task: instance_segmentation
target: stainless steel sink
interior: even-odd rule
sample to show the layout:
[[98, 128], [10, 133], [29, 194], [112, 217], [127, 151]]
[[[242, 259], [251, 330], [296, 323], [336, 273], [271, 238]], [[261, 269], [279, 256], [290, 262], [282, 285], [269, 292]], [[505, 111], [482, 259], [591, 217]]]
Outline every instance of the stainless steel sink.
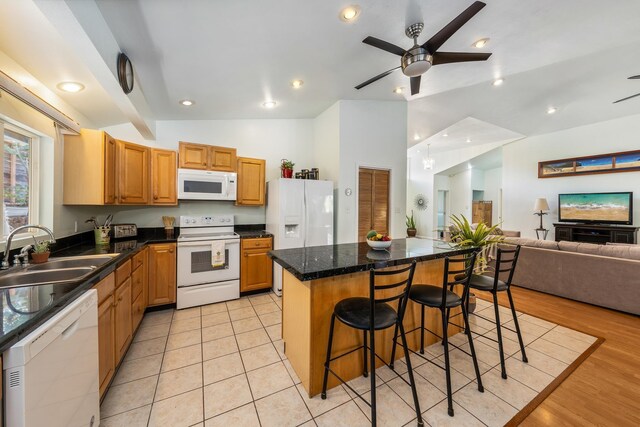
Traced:
[[105, 254], [101, 255], [95, 255], [72, 257], [51, 258], [48, 262], [41, 264], [36, 264], [26, 267], [25, 271], [44, 271], [85, 267], [96, 268], [112, 260], [112, 259], [119, 254]]
[[31, 265], [27, 267], [8, 272], [0, 276], [0, 288], [9, 288], [49, 284], [69, 283], [79, 281], [90, 275], [96, 269], [102, 265], [110, 261], [120, 254], [101, 254], [99, 255], [93, 255], [70, 257], [52, 258], [47, 263]]
[[0, 288], [8, 288], [37, 285], [63, 283], [77, 281], [90, 274], [96, 267], [78, 267], [76, 268], [69, 268], [53, 270], [39, 271], [24, 271], [8, 274], [0, 277]]

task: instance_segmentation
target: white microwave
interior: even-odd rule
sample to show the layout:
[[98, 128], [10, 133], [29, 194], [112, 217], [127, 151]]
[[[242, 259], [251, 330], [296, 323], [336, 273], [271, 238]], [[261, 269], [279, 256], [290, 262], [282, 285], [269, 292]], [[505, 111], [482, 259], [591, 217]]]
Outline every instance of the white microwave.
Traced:
[[208, 171], [187, 169], [178, 169], [178, 199], [185, 200], [226, 200], [235, 201], [237, 192], [236, 182], [238, 174], [231, 172]]

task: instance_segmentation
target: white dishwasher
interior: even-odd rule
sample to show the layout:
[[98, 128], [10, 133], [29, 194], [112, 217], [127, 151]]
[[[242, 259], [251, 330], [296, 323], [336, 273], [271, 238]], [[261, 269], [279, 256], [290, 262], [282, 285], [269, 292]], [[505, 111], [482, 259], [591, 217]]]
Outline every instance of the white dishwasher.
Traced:
[[5, 394], [5, 421], [7, 427], [86, 427], [99, 425], [98, 354], [97, 291], [89, 290], [8, 350], [3, 353]]

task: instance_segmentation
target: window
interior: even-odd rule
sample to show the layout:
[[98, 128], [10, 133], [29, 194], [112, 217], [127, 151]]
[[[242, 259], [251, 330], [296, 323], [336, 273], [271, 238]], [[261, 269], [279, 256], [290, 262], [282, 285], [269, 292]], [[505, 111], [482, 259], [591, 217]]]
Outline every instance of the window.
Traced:
[[36, 187], [32, 184], [37, 181], [37, 164], [34, 160], [37, 154], [37, 144], [38, 138], [34, 135], [13, 125], [0, 123], [3, 140], [2, 152], [3, 172], [2, 178], [3, 198], [3, 205], [0, 214], [2, 221], [2, 235], [6, 236], [16, 228], [33, 222], [37, 217], [37, 200]]

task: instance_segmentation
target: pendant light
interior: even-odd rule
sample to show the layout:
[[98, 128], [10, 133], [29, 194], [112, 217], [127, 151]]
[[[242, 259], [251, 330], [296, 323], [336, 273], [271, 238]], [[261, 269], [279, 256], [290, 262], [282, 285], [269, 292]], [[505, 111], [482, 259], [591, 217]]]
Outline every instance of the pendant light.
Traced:
[[427, 157], [423, 159], [423, 166], [425, 170], [429, 170], [433, 169], [435, 161], [430, 156], [430, 144], [428, 144], [427, 147]]

